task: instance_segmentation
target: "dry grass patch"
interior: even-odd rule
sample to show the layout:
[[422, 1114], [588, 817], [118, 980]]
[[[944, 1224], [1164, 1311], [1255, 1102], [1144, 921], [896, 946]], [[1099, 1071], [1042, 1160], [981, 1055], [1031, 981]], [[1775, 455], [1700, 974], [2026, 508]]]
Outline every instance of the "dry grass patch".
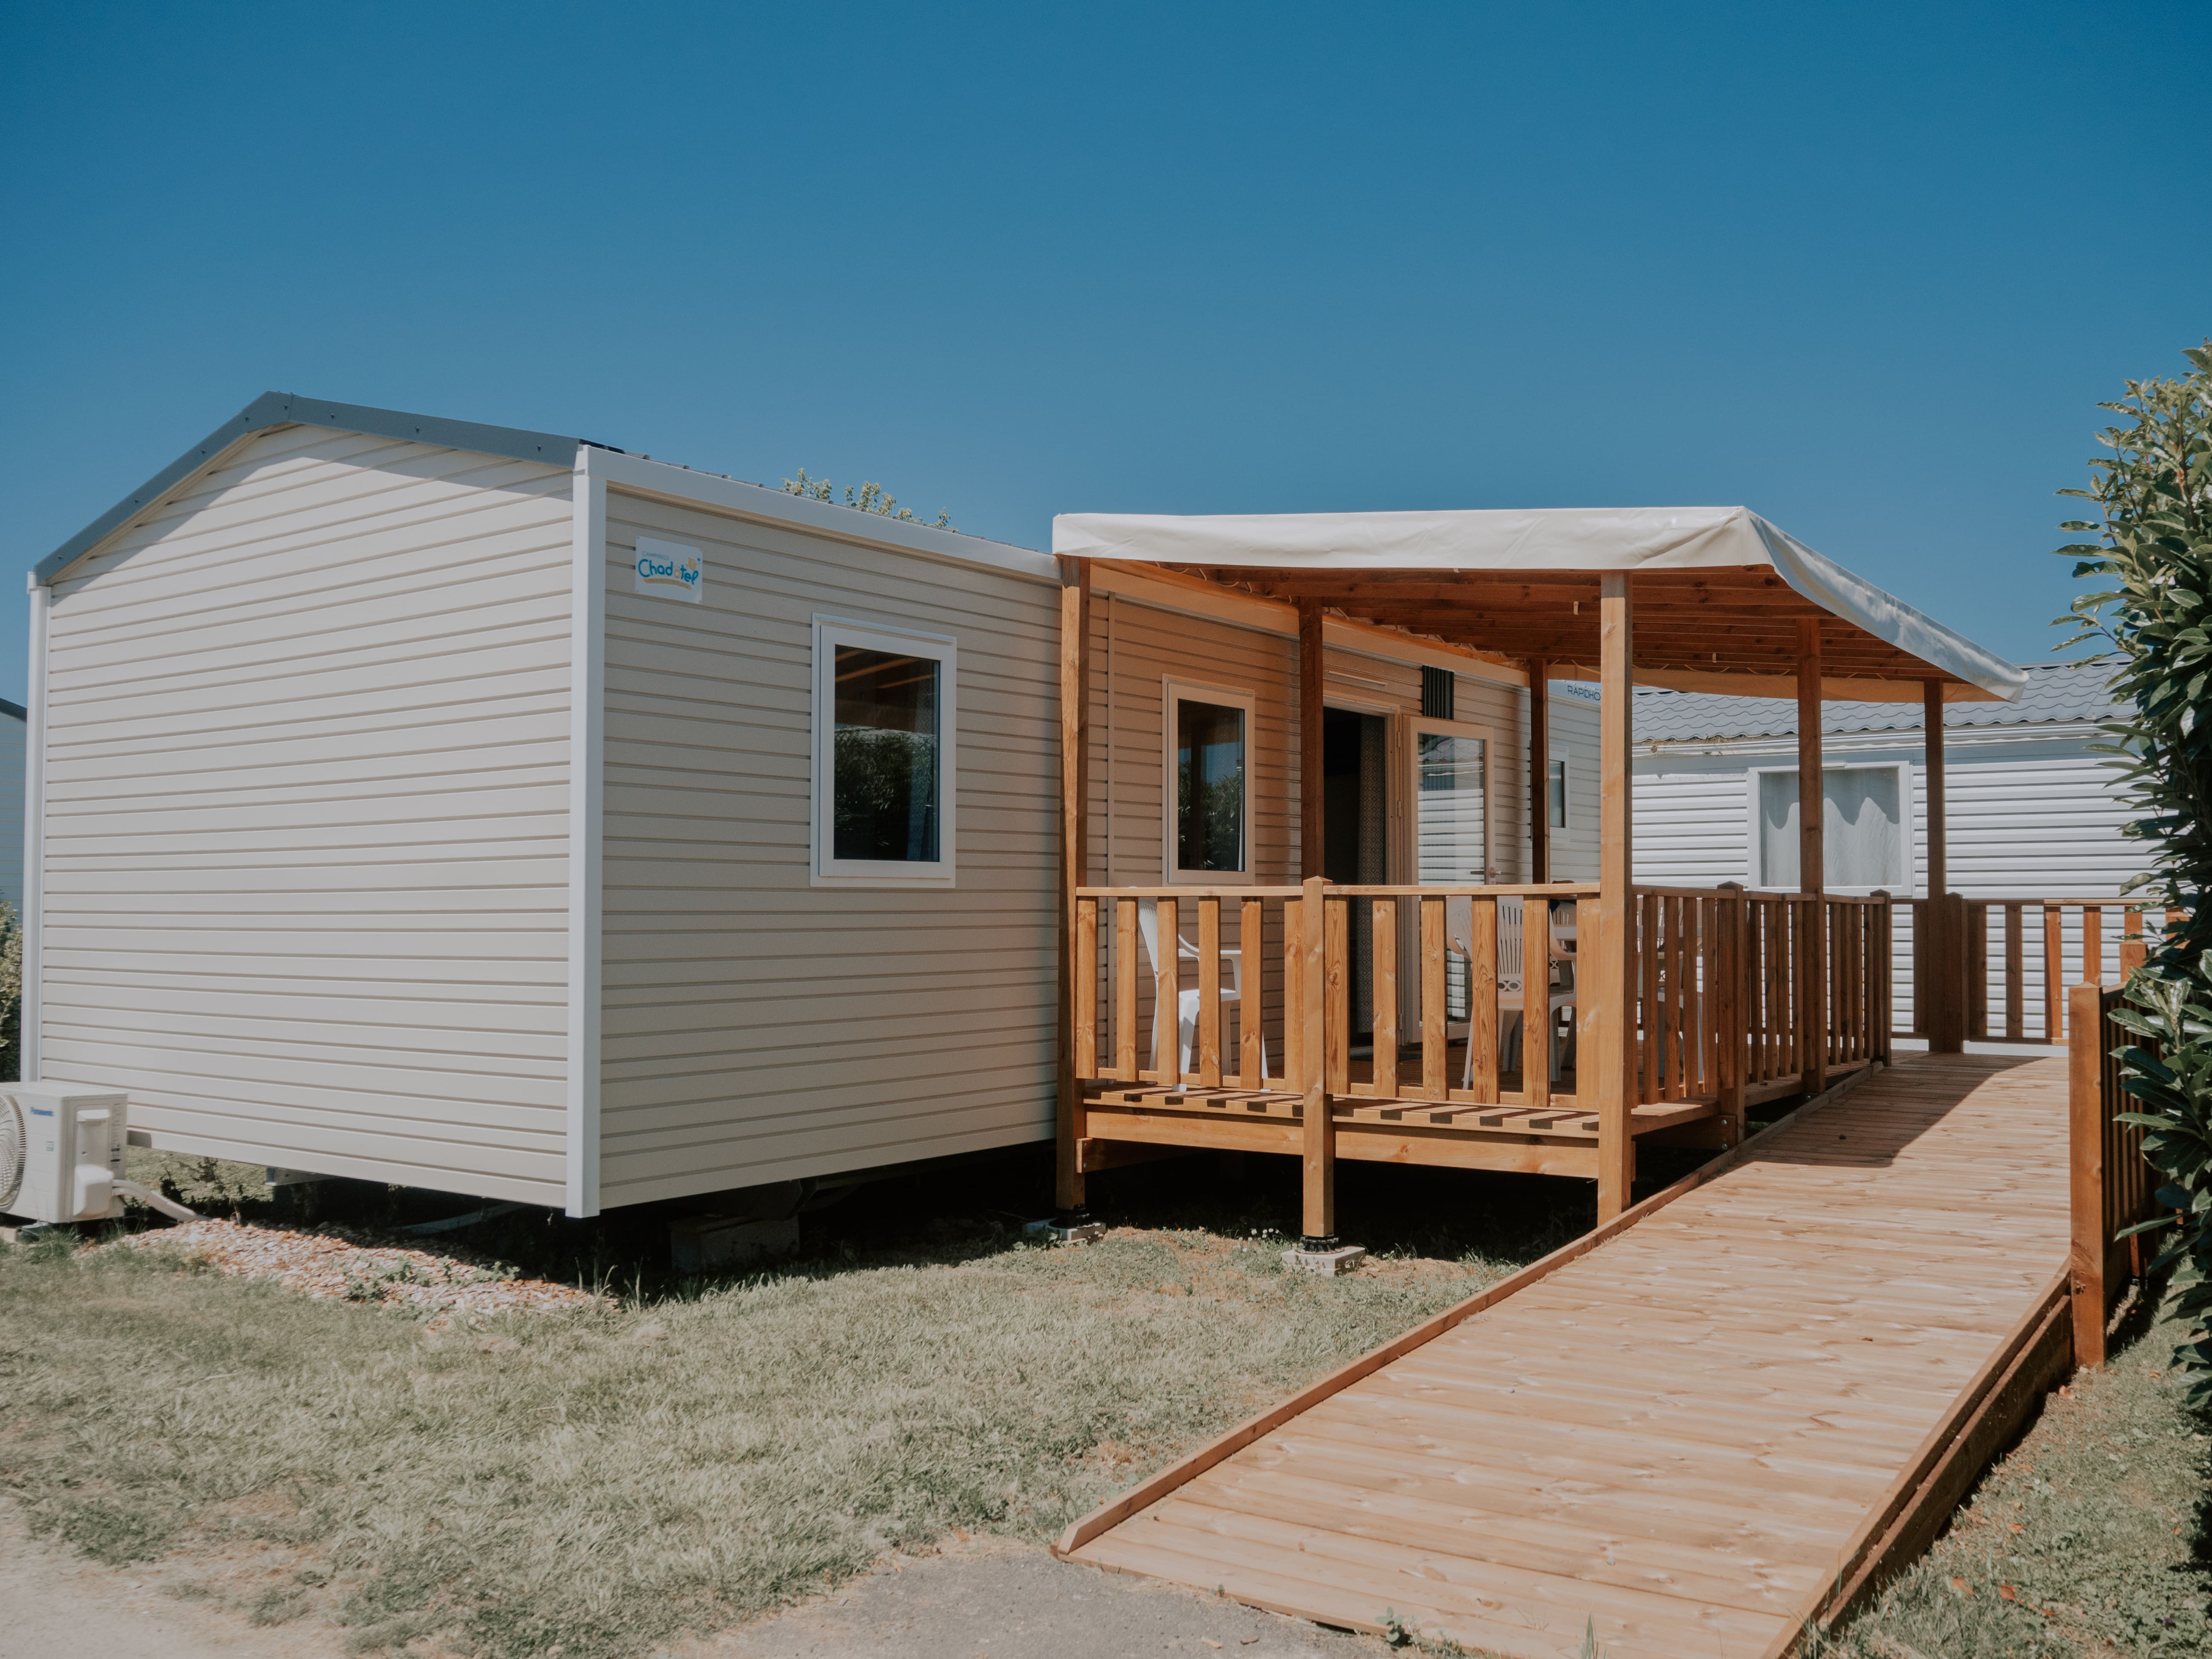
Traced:
[[15, 1249], [0, 1256], [0, 1480], [36, 1528], [107, 1562], [158, 1558], [206, 1571], [185, 1581], [270, 1621], [318, 1613], [350, 1626], [364, 1648], [431, 1638], [457, 1654], [633, 1654], [684, 1629], [714, 1629], [840, 1578], [891, 1547], [922, 1546], [963, 1528], [1041, 1540], [1140, 1473], [1496, 1277], [1499, 1264], [1401, 1261], [1338, 1281], [1285, 1273], [1273, 1240], [1124, 1229], [1095, 1246], [1056, 1251], [985, 1233], [945, 1242], [935, 1257], [855, 1257], [637, 1303], [433, 1328], [401, 1311], [310, 1298], [207, 1271], [170, 1252]]

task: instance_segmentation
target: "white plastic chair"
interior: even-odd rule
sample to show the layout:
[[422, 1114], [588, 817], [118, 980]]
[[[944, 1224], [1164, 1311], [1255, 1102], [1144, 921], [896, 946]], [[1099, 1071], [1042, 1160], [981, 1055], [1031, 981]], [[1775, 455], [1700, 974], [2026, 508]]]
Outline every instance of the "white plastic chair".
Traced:
[[[1191, 1055], [1201, 1003], [1201, 987], [1181, 985], [1179, 974], [1177, 1017], [1179, 1071], [1187, 1074], [1191, 1069]], [[1139, 901], [1138, 921], [1150, 971], [1156, 975], [1160, 955], [1157, 900]], [[1229, 969], [1231, 984], [1219, 991], [1223, 1006], [1242, 1003], [1242, 948], [1223, 947], [1218, 954]], [[1197, 945], [1177, 936], [1178, 962], [1196, 963], [1200, 956]], [[1158, 1056], [1159, 1008], [1155, 1000], [1151, 1054]], [[1267, 1073], [1265, 1037], [1262, 1030], [1260, 1038], [1262, 1077]], [[1236, 1068], [1224, 1064], [1224, 1073]]]
[[[1526, 1021], [1525, 905], [1519, 898], [1505, 897], [1497, 901], [1498, 985], [1499, 1070], [1518, 1070]], [[1576, 1006], [1572, 976], [1574, 927], [1553, 915], [1549, 923], [1544, 975], [1547, 996], [1547, 1069], [1552, 1082], [1559, 1080], [1565, 1046], [1549, 1040], [1560, 1010]], [[1468, 1046], [1462, 1088], [1472, 1086], [1475, 1052], [1471, 1040]], [[1472, 948], [1465, 939], [1454, 939], [1453, 949], [1472, 965]], [[1555, 970], [1565, 983], [1553, 986]], [[1548, 914], [1549, 904], [1539, 899]]]

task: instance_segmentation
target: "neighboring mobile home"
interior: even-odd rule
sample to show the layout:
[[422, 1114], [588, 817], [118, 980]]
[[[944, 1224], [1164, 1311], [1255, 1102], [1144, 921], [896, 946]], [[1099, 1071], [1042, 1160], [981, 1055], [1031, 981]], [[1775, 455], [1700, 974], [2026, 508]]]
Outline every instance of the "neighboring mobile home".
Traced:
[[[1061, 570], [1044, 554], [833, 506], [561, 436], [268, 394], [40, 563], [33, 578], [27, 907], [26, 1076], [128, 1091], [134, 1133], [157, 1147], [564, 1207], [573, 1213], [1033, 1141], [1054, 1133]], [[1302, 855], [1298, 609], [1168, 573], [1102, 573], [1090, 623], [1099, 876], [1114, 882], [1180, 879], [1167, 797], [1186, 733], [1225, 781], [1212, 860], [1238, 860], [1244, 880], [1294, 879]], [[1326, 623], [1323, 783], [1339, 805], [1330, 857], [1344, 878], [1419, 879], [1410, 806], [1419, 731], [1456, 732], [1478, 815], [1444, 851], [1489, 880], [1528, 878], [1528, 673], [1500, 656], [1337, 618]], [[1557, 861], [1569, 876], [1596, 875], [1595, 716], [1555, 702]]]
[[[2123, 712], [2106, 690], [2118, 662], [2104, 660], [2022, 665], [2025, 686], [2015, 702], [1950, 704], [1943, 719], [1948, 888], [1974, 905], [1984, 962], [1974, 1036], [2005, 1037], [2008, 995], [2005, 927], [2018, 930], [2022, 1036], [2043, 1038], [2046, 968], [2042, 934], [2047, 902], [2061, 903], [2059, 987], [2084, 976], [2083, 900], [2112, 899], [2142, 867], [2142, 844], [2122, 833], [2131, 817], [2099, 725]], [[1645, 688], [1636, 692], [1635, 829], [1638, 869], [1649, 880], [1698, 885], [1739, 881], [1753, 889], [1792, 891], [1799, 885], [1796, 708], [1773, 700]], [[1929, 894], [1929, 785], [1922, 711], [1892, 703], [1826, 702], [1823, 719], [1826, 876], [1828, 890], [1925, 899]], [[2116, 907], [2097, 912], [2106, 963], [2116, 960], [2123, 913]], [[1914, 1029], [1912, 975], [1898, 975], [1899, 1030]], [[1911, 907], [1898, 907], [1899, 960], [1910, 959]], [[2021, 908], [2008, 925], [2008, 901]]]

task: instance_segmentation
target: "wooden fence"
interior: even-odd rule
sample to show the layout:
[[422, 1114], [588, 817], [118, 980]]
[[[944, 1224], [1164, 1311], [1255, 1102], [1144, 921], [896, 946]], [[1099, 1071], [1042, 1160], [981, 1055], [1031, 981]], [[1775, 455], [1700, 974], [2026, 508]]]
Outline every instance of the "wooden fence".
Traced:
[[[1579, 911], [1596, 890], [1572, 884], [1468, 886], [1331, 886], [1080, 888], [1076, 895], [1075, 959], [1093, 970], [1076, 974], [1073, 1010], [1076, 1075], [1124, 1082], [1304, 1092], [1310, 1062], [1319, 1064], [1329, 1095], [1489, 1103], [1509, 1098], [1543, 1105], [1552, 1097], [1549, 1065], [1528, 1065], [1517, 1095], [1501, 1091], [1502, 1041], [1516, 1004], [1528, 1004], [1526, 1048], [1544, 1055], [1555, 934], [1575, 940]], [[1521, 933], [1522, 987], [1501, 981], [1499, 943]], [[1310, 1017], [1308, 976], [1317, 979], [1319, 1023]]]
[[2142, 1127], [2116, 1122], [2117, 1115], [2136, 1109], [2121, 1088], [2121, 1070], [2113, 1051], [2136, 1040], [2112, 1018], [2124, 997], [2122, 990], [2090, 983], [2070, 988], [2070, 1164], [2072, 1233], [2070, 1271], [2075, 1362], [2086, 1365], [2103, 1363], [2107, 1320], [2123, 1286], [2141, 1271], [2143, 1238], [2116, 1236], [2154, 1214], [2155, 1173], [2143, 1157]]
[[[1583, 943], [1596, 890], [1585, 884], [1451, 886], [1328, 885], [1079, 888], [1075, 918], [1076, 975], [1073, 1038], [1077, 1076], [1118, 1082], [1305, 1093], [1313, 1064], [1330, 1096], [1567, 1107], [1580, 1085], [1554, 1093], [1553, 999], [1587, 995]], [[1628, 968], [1634, 1105], [1719, 1098], [1729, 1104], [1821, 1085], [1828, 1071], [1886, 1057], [1890, 1016], [1890, 904], [1887, 897], [1753, 893], [1741, 889], [1635, 888]], [[1573, 1020], [1556, 1035], [1562, 1085], [1575, 1074]], [[1517, 1067], [1508, 1039], [1516, 1012], [1522, 1025]]]
[[1942, 899], [1913, 900], [1899, 906], [1911, 925], [1911, 1030], [1899, 1036], [1931, 1036], [1948, 1019], [1959, 1037], [2057, 1046], [2066, 1042], [2067, 987], [2123, 981], [2147, 957], [2146, 915], [2155, 929], [2169, 915], [2162, 908], [2116, 897], [1966, 897], [1954, 893]]

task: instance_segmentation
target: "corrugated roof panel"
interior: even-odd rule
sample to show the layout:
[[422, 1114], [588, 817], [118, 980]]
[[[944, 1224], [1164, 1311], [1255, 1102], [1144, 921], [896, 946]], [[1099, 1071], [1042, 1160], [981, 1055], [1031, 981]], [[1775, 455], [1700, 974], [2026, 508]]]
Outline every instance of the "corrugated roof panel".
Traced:
[[[2027, 682], [2019, 698], [2010, 702], [1965, 702], [1946, 705], [1945, 728], [2092, 722], [2112, 717], [2124, 707], [2112, 698], [2106, 686], [2120, 665], [2118, 658], [2106, 657], [2082, 662], [2021, 665]], [[1795, 735], [1796, 728], [1795, 704], [1774, 699], [1639, 688], [1636, 693], [1635, 735], [1638, 743], [1717, 741]], [[1922, 709], [1911, 704], [1838, 701], [1825, 704], [1823, 730], [1829, 735], [1922, 728]]]

